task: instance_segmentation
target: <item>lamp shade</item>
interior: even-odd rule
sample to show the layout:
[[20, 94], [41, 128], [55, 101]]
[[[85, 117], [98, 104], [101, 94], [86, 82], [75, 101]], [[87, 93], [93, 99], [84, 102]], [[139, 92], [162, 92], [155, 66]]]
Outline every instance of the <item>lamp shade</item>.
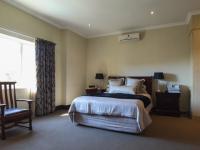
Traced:
[[103, 80], [104, 78], [104, 77], [103, 73], [96, 73], [95, 79], [98, 79]]
[[164, 79], [164, 73], [162, 72], [155, 72], [154, 75], [154, 79]]

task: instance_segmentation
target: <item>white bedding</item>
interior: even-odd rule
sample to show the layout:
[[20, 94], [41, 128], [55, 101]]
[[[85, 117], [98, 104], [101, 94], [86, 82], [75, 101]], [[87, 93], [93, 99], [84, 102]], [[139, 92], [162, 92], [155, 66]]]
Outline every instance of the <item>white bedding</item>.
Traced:
[[[76, 113], [89, 114], [94, 115], [113, 116], [129, 118], [135, 119], [138, 125], [138, 126], [140, 132], [144, 130], [152, 121], [149, 114], [149, 110], [145, 109], [143, 102], [139, 100], [135, 99], [121, 99], [104, 97], [84, 96], [80, 96], [73, 100], [73, 101], [69, 110], [69, 114]], [[151, 104], [146, 108], [151, 109], [152, 104]], [[149, 93], [144, 95], [150, 97]]]

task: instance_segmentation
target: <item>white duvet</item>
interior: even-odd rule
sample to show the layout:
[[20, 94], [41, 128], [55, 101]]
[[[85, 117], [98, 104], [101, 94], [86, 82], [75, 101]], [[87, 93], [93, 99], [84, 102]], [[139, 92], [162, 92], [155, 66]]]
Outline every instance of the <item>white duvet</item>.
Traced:
[[85, 96], [81, 96], [74, 99], [70, 107], [69, 112], [70, 114], [78, 112], [79, 113], [90, 114], [96, 115], [113, 116], [124, 117], [136, 119], [140, 131], [144, 130], [152, 121], [150, 117], [149, 112], [146, 110], [142, 101], [135, 99], [122, 99], [103, 97]]

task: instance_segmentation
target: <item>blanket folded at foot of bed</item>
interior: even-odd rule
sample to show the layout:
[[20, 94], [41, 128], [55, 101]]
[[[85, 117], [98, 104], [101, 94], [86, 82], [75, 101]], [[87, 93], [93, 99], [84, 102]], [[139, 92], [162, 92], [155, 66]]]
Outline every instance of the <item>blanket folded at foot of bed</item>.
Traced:
[[121, 99], [136, 99], [142, 101], [144, 104], [145, 108], [151, 103], [151, 99], [150, 101], [149, 97], [142, 95], [134, 95], [130, 94], [116, 93], [97, 93], [93, 94], [88, 94], [83, 96], [88, 96], [103, 97], [107, 97]]

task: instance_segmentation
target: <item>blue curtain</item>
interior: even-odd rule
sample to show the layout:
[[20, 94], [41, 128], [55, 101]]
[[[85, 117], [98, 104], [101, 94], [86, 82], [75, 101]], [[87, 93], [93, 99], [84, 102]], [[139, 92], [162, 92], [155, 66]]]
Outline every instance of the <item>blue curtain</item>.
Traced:
[[42, 116], [47, 115], [50, 113], [54, 112], [55, 108], [55, 43], [50, 42], [42, 39], [36, 39], [36, 74], [37, 82], [36, 101], [36, 115], [38, 116]]

